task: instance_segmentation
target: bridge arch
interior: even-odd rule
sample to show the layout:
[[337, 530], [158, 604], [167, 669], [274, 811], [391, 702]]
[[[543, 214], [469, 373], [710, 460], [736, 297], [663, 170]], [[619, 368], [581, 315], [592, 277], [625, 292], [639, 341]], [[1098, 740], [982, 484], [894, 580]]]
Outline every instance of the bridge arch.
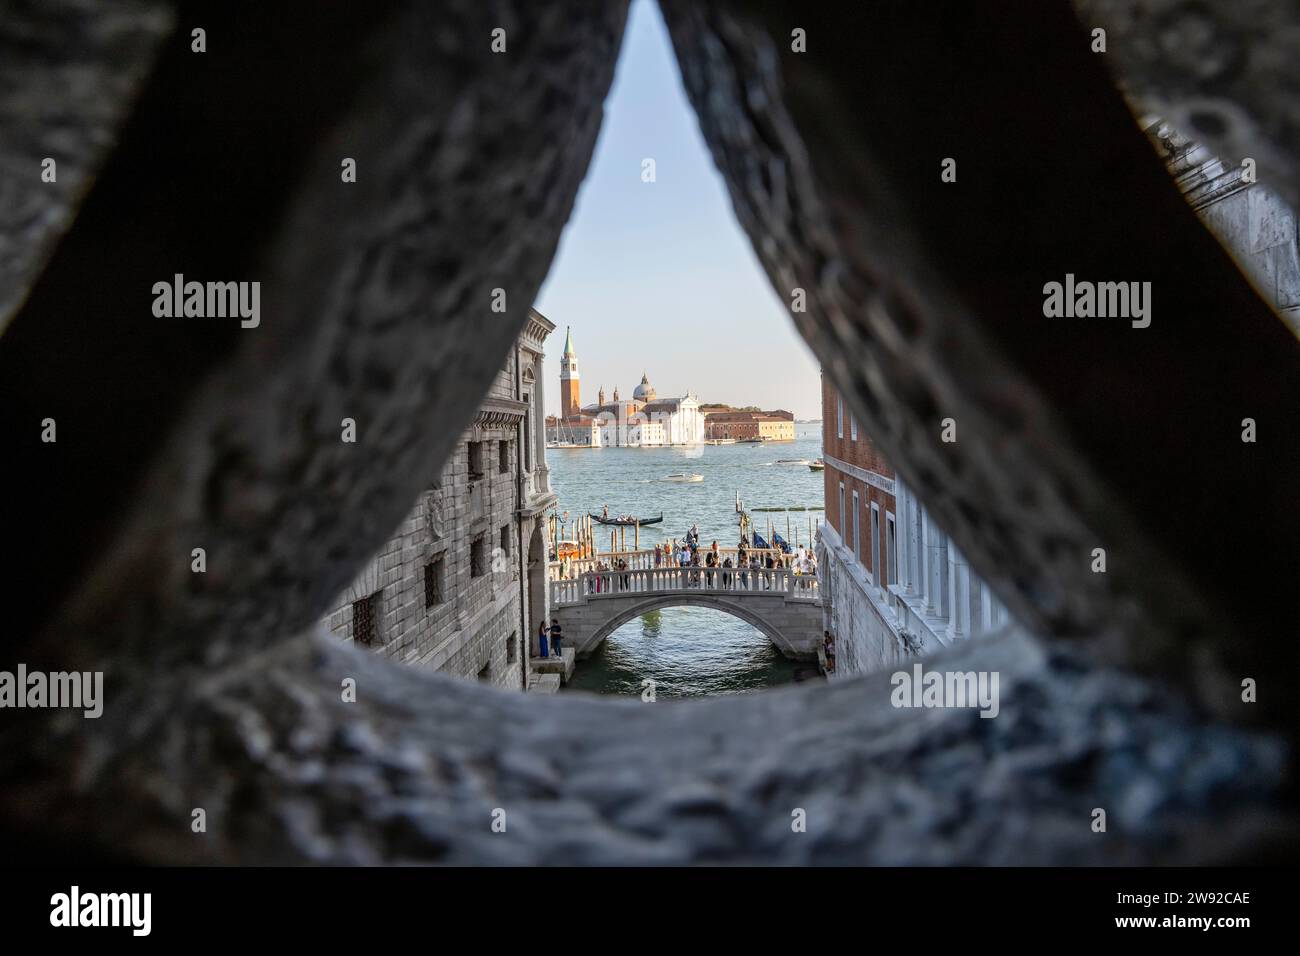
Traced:
[[704, 607], [722, 611], [752, 626], [762, 634], [788, 657], [806, 656], [791, 651], [801, 643], [800, 636], [785, 633], [761, 615], [745, 607], [739, 602], [711, 595], [689, 595], [676, 593], [635, 600], [632, 606], [617, 610], [601, 624], [597, 625], [581, 649], [585, 653], [592, 652], [620, 627], [651, 611], [675, 607]]

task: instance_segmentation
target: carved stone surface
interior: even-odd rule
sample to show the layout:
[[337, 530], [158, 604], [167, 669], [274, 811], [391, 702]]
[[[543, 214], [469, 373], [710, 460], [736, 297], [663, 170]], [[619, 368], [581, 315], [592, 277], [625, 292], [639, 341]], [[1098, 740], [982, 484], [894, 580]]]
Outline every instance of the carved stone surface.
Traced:
[[[130, 719], [106, 711], [109, 731], [146, 733], [150, 743], [82, 766], [81, 792], [6, 789], [5, 801], [75, 829], [105, 804], [118, 809], [95, 819], [96, 840], [128, 856], [153, 860], [250, 862], [576, 864], [736, 862], [847, 864], [1057, 864], [1230, 862], [1295, 845], [1295, 825], [1275, 809], [1286, 752], [1280, 742], [1200, 722], [1183, 706], [1134, 678], [1091, 668], [1085, 661], [1012, 633], [927, 658], [926, 667], [999, 671], [1001, 710], [995, 719], [982, 719], [975, 710], [894, 708], [888, 672], [822, 687], [800, 687], [701, 701], [645, 703], [568, 693], [559, 698], [511, 693], [397, 666], [321, 635], [250, 656], [237, 667], [166, 702], [141, 696]], [[193, 807], [207, 810], [206, 834], [188, 829]], [[357, 680], [357, 704], [341, 702], [344, 677]], [[1106, 833], [1093, 832], [1094, 807], [1106, 810]], [[505, 811], [505, 833], [492, 832], [493, 811]], [[806, 811], [807, 832], [792, 829], [797, 809]]]
[[[899, 5], [831, 10], [781, 1], [740, 4], [664, 0], [664, 8], [692, 102], [741, 221], [782, 300], [804, 288], [810, 305], [793, 318], [865, 427], [1007, 605], [1038, 634], [1087, 638], [1105, 656], [1181, 684], [1232, 719], [1288, 715], [1282, 696], [1251, 709], [1240, 705], [1240, 679], [1297, 664], [1296, 644], [1278, 638], [1277, 623], [1291, 618], [1289, 568], [1255, 556], [1289, 553], [1300, 538], [1300, 512], [1290, 488], [1300, 461], [1300, 405], [1283, 385], [1300, 367], [1300, 344], [1250, 287], [1182, 199], [1065, 3], [1029, 3], [1013, 17], [990, 17], [977, 4], [957, 5], [938, 14]], [[1151, 282], [1153, 324], [1138, 330], [1122, 319], [1045, 319], [1043, 286], [1069, 274], [1095, 281]], [[1248, 501], [1231, 515], [1232, 533], [1209, 542], [1199, 518], [1207, 501]], [[1241, 443], [1245, 417], [1271, 422], [1269, 448]], [[808, 52], [791, 52], [793, 29], [806, 30]], [[941, 163], [956, 158], [957, 182], [941, 181]], [[1094, 548], [1106, 550], [1107, 573], [1092, 572]], [[941, 441], [942, 422], [955, 421], [956, 442]]]
[[[0, 344], [6, 406], [1, 412], [20, 466], [31, 476], [23, 527], [35, 589], [20, 621], [41, 639], [29, 654], [58, 660], [111, 658], [118, 676], [135, 667], [217, 666], [311, 624], [409, 509], [474, 412], [525, 322], [590, 159], [621, 35], [625, 5], [550, 4], [390, 2], [320, 11], [315, 3], [216, 5], [208, 12], [208, 53], [191, 54], [187, 36], [170, 40], [129, 127], [78, 219]], [[217, 319], [155, 319], [149, 289], [176, 271], [201, 279], [262, 280], [262, 319], [255, 330]], [[32, 426], [48, 416], [59, 422], [59, 444], [41, 445]], [[190, 552], [206, 549], [208, 574], [191, 574]], [[355, 444], [339, 441], [344, 416], [358, 423]], [[342, 158], [357, 159], [357, 182], [341, 181]], [[492, 29], [506, 29], [507, 53], [491, 52]], [[492, 311], [495, 288], [505, 289], [507, 313]], [[84, 507], [89, 476], [93, 476], [94, 508]], [[279, 47], [298, 51], [293, 57], [261, 55]]]
[[[116, 132], [153, 60], [154, 51], [172, 27], [172, 9], [158, 0], [8, 0], [0, 4], [0, 189], [0, 333], [4, 329], [38, 269], [69, 222], [94, 173], [116, 141]], [[42, 181], [42, 163], [47, 158], [55, 160], [55, 181]]]
[[[196, 64], [178, 24], [94, 188], [33, 288], [0, 288], [0, 301], [27, 301], [0, 340], [0, 435], [16, 488], [9, 538], [29, 548], [20, 598], [8, 594], [13, 653], [32, 667], [106, 667], [107, 701], [100, 721], [10, 710], [0, 728], [0, 816], [6, 831], [149, 860], [547, 862], [1178, 862], [1256, 858], [1262, 839], [1293, 849], [1296, 829], [1281, 788], [1292, 757], [1279, 739], [1205, 722], [1175, 696], [1063, 647], [1010, 636], [932, 662], [1002, 673], [1001, 716], [891, 708], [886, 674], [827, 688], [658, 705], [509, 694], [400, 667], [320, 637], [298, 638], [408, 510], [483, 397], [542, 280], [591, 154], [626, 12], [621, 4], [383, 1], [322, 11], [317, 3], [217, 4], [208, 10], [209, 52]], [[813, 305], [795, 319], [858, 414], [998, 593], [1045, 634], [1089, 636], [1115, 659], [1149, 668], [1221, 705], [1241, 673], [1283, 674], [1297, 651], [1272, 625], [1291, 618], [1283, 566], [1244, 559], [1289, 553], [1297, 538], [1295, 344], [1196, 223], [1061, 4], [1040, 3], [1006, 25], [957, 4], [948, 19], [890, 4], [816, 10], [755, 3], [744, 17], [674, 0], [664, 5], [688, 86], [741, 218], [781, 296], [801, 284]], [[1156, 283], [1153, 327], [1055, 327], [1036, 315], [1042, 283], [1065, 274]], [[264, 281], [259, 329], [152, 318], [147, 289], [179, 270], [196, 278]], [[1195, 517], [1206, 500], [1245, 500], [1211, 564]], [[1252, 413], [1269, 436], [1255, 459], [1243, 458], [1236, 423]], [[814, 58], [787, 60], [790, 24], [807, 25]], [[959, 157], [957, 187], [940, 192], [939, 160]], [[1111, 556], [1106, 576], [1086, 571], [1098, 542]], [[58, 445], [40, 445], [38, 422], [58, 419]], [[508, 30], [510, 54], [488, 52], [493, 27]], [[510, 314], [488, 311], [495, 286], [508, 289]], [[942, 417], [958, 420], [958, 443], [938, 443]], [[358, 443], [338, 442], [341, 417], [356, 418]], [[358, 158], [358, 183], [339, 183], [344, 156]], [[192, 808], [208, 809], [209, 834], [190, 832]], [[207, 575], [189, 573], [193, 547], [207, 549]], [[1281, 720], [1285, 694], [1274, 691], [1259, 706]], [[1108, 810], [1108, 833], [1091, 832], [1092, 808]], [[358, 703], [339, 700], [344, 677], [358, 680]], [[808, 834], [791, 833], [793, 809], [808, 810]], [[495, 807], [507, 811], [507, 834], [490, 832]], [[52, 63], [84, 55], [76, 39]]]

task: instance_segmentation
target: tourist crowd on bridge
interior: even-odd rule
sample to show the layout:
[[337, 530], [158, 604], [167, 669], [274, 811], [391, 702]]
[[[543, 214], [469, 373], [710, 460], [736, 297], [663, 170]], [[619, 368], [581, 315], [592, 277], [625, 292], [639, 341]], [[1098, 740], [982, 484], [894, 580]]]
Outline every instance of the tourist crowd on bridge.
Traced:
[[[715, 539], [708, 548], [701, 545], [698, 527], [694, 524], [682, 539], [655, 545], [652, 552], [654, 569], [681, 568], [692, 570], [685, 580], [686, 586], [730, 590], [772, 589], [776, 580], [774, 572], [788, 569], [797, 577], [811, 578], [816, 576], [816, 558], [809, 549], [801, 547], [788, 554], [777, 548], [756, 549], [743, 537], [735, 549], [722, 550]], [[586, 586], [589, 594], [632, 590], [632, 569], [624, 556], [596, 560]], [[795, 582], [795, 587], [803, 588], [812, 587], [812, 580]]]

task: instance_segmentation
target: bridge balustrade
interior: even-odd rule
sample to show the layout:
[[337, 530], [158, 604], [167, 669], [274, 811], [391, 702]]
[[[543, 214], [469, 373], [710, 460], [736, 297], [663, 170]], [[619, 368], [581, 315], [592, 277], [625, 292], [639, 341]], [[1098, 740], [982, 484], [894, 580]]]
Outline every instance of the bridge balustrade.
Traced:
[[745, 593], [773, 595], [782, 594], [791, 599], [816, 601], [820, 595], [816, 575], [797, 574], [786, 568], [769, 569], [763, 568], [649, 567], [645, 568], [599, 572], [589, 571], [572, 578], [551, 581], [551, 603], [553, 607], [579, 603], [584, 600], [642, 593], [711, 593], [734, 594]]
[[[592, 558], [569, 559], [568, 566], [570, 575], [575, 576], [594, 571], [597, 562], [609, 565], [620, 560], [625, 561], [629, 570], [649, 570], [656, 569], [653, 548], [632, 551], [603, 552]], [[748, 556], [756, 555], [765, 561], [769, 553], [786, 562], [791, 561], [792, 555], [782, 553], [777, 549], [745, 549]], [[737, 559], [739, 549], [734, 547], [720, 548], [718, 553], [720, 562], [730, 558], [734, 564]], [[563, 571], [563, 562], [554, 561], [549, 563], [552, 579], [559, 579]], [[667, 557], [662, 555], [662, 562], [658, 570], [671, 570], [667, 563]], [[701, 561], [708, 549], [701, 548]]]

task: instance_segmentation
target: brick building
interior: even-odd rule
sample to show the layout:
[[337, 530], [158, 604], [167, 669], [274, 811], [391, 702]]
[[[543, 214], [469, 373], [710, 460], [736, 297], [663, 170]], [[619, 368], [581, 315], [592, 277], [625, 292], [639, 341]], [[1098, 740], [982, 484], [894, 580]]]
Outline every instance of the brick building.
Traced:
[[439, 476], [421, 496], [391, 538], [351, 584], [325, 621], [333, 632], [399, 661], [523, 690], [531, 683], [527, 661], [539, 622], [548, 616], [547, 568], [549, 551], [546, 516], [557, 500], [549, 485], [543, 426], [543, 343], [555, 325], [532, 309], [525, 328], [474, 419]]
[[818, 560], [825, 629], [835, 638], [836, 677], [884, 669], [910, 656], [923, 655], [1004, 622], [1006, 610], [895, 473], [891, 465], [857, 423], [836, 389], [823, 377], [823, 439], [826, 518], [818, 538]]
[[793, 413], [781, 410], [766, 411], [723, 409], [709, 409], [706, 413], [705, 425], [707, 438], [711, 440], [723, 439], [773, 441], [794, 441], [795, 434]]

